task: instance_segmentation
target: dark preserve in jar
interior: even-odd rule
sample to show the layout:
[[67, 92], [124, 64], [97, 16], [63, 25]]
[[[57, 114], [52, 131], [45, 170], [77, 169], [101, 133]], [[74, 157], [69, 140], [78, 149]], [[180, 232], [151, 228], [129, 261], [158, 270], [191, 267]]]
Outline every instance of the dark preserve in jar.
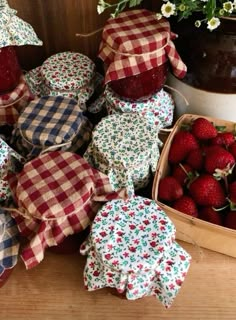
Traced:
[[18, 84], [20, 80], [20, 77], [22, 73], [18, 60], [14, 46], [8, 46], [6, 47], [0, 48], [0, 94], [3, 94], [11, 91], [15, 89], [15, 88]]

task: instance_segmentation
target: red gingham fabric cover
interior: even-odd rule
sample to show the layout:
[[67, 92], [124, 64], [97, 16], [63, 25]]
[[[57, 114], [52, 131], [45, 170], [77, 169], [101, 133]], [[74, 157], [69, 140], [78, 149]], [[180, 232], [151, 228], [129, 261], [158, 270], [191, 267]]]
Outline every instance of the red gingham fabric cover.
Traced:
[[22, 76], [18, 85], [12, 92], [6, 94], [0, 95], [0, 124], [7, 124], [12, 125], [16, 123], [18, 119], [19, 115], [21, 111], [30, 101], [34, 99], [34, 95], [31, 93], [25, 80], [24, 76]]
[[141, 10], [134, 10], [123, 12], [116, 17], [108, 19], [107, 23], [104, 27], [98, 55], [103, 61], [108, 68], [105, 77], [105, 84], [112, 81], [136, 75], [161, 65], [169, 59], [173, 72], [177, 77], [182, 78], [186, 75], [187, 68], [181, 59], [176, 49], [174, 44], [171, 40], [175, 39], [178, 36], [171, 31], [169, 22], [164, 18], [157, 20], [156, 13], [143, 9]]
[[48, 247], [56, 245], [62, 242], [66, 236], [76, 233], [85, 229], [93, 220], [98, 210], [103, 204], [103, 203], [112, 199], [126, 198], [126, 189], [121, 189], [115, 192], [112, 189], [107, 176], [90, 166], [85, 159], [78, 155], [70, 152], [57, 151], [53, 151], [42, 155], [27, 163], [16, 179], [9, 179], [10, 186], [17, 206], [16, 211], [12, 210], [12, 215], [16, 220], [20, 233], [31, 241], [23, 250], [21, 256], [25, 264], [27, 269], [34, 267], [44, 258], [44, 250]]

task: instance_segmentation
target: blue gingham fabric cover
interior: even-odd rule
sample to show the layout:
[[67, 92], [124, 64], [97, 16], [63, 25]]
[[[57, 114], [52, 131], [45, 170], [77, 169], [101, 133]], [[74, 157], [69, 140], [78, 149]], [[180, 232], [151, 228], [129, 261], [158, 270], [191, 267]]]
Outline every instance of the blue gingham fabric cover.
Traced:
[[18, 229], [14, 220], [9, 213], [5, 211], [2, 209], [0, 209], [0, 277], [6, 269], [10, 269], [14, 267], [16, 264], [18, 260], [19, 246]]

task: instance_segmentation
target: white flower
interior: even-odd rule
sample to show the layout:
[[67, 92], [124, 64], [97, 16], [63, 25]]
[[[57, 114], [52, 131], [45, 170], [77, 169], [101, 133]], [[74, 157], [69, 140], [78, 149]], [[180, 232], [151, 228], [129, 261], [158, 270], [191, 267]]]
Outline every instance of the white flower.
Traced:
[[207, 22], [207, 27], [209, 30], [213, 30], [217, 28], [220, 24], [220, 19], [215, 17], [212, 18], [212, 19]]
[[159, 20], [162, 18], [162, 14], [158, 13], [156, 13], [156, 17], [158, 21]]
[[168, 1], [167, 3], [162, 5], [161, 8], [161, 12], [164, 17], [168, 18], [175, 13], [176, 6], [174, 6], [176, 5]]
[[100, 14], [104, 12], [105, 8], [105, 7], [101, 5], [97, 5], [97, 10], [98, 14]]
[[197, 20], [195, 21], [195, 25], [198, 29], [201, 25], [201, 21], [200, 20]]
[[234, 4], [230, 1], [225, 2], [223, 4], [223, 8], [225, 12], [232, 13], [234, 9]]

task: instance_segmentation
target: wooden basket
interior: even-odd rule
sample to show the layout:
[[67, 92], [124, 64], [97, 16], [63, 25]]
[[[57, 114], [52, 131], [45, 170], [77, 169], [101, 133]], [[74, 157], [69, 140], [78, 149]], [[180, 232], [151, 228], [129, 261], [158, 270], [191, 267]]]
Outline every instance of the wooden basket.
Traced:
[[179, 118], [175, 124], [164, 145], [157, 167], [154, 179], [152, 191], [152, 197], [157, 203], [166, 213], [175, 225], [177, 231], [176, 238], [191, 243], [193, 243], [199, 246], [234, 257], [236, 257], [236, 230], [231, 229], [210, 223], [200, 219], [189, 216], [174, 209], [158, 200], [158, 188], [160, 179], [169, 173], [168, 158], [169, 150], [175, 133], [179, 131], [181, 126], [199, 117], [203, 117], [209, 120], [218, 126], [226, 126], [227, 131], [235, 131], [235, 123], [233, 122], [202, 116], [189, 114], [185, 114]]

